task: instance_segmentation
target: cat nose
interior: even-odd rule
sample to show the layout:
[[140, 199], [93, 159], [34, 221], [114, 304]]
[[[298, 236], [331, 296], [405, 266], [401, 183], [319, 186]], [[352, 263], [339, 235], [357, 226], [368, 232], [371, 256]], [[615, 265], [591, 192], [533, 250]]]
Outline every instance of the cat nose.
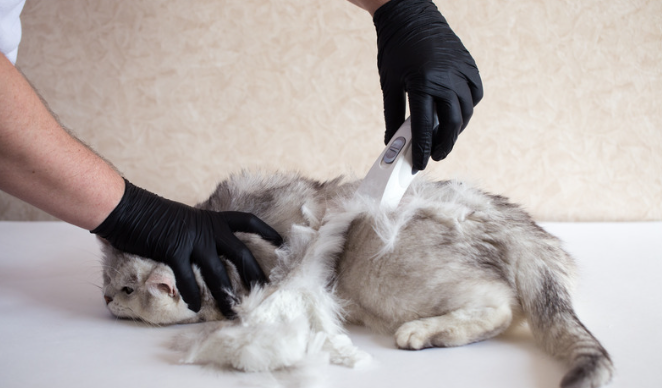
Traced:
[[106, 304], [108, 304], [112, 302], [113, 300], [112, 298], [108, 296], [104, 296], [104, 298], [106, 302]]

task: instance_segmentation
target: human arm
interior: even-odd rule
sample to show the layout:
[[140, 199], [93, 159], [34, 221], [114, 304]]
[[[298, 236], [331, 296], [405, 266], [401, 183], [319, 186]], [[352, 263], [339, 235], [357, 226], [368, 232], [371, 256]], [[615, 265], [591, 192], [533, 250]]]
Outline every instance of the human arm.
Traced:
[[232, 317], [231, 285], [218, 255], [223, 255], [237, 266], [245, 284], [249, 287], [256, 282], [265, 282], [266, 278], [251, 253], [234, 235], [235, 230], [256, 233], [277, 244], [283, 242], [278, 233], [256, 217], [246, 213], [227, 212], [223, 213], [203, 211], [156, 196], [125, 181], [115, 169], [65, 130], [57, 121], [24, 77], [4, 56], [0, 54], [0, 189], [25, 201], [63, 220], [98, 234], [120, 249], [169, 264], [175, 274], [178, 289], [191, 310], [200, 310], [200, 293], [190, 264], [196, 263], [224, 315]]
[[97, 227], [118, 204], [124, 192], [124, 180], [110, 165], [62, 128], [24, 77], [4, 56], [0, 56], [0, 189], [33, 205], [65, 221], [88, 230]]
[[374, 12], [380, 7], [390, 0], [347, 0], [350, 2], [369, 12], [371, 16], [374, 16]]
[[[377, 32], [378, 66], [384, 101], [384, 112], [386, 125], [385, 142], [387, 143], [405, 119], [407, 97], [412, 121], [413, 162], [415, 170], [424, 170], [430, 157], [437, 161], [445, 158], [451, 151], [458, 136], [466, 127], [473, 113], [474, 106], [483, 98], [482, 82], [474, 60], [431, 0], [349, 0], [372, 13]], [[439, 127], [434, 126], [434, 115], [438, 117]]]

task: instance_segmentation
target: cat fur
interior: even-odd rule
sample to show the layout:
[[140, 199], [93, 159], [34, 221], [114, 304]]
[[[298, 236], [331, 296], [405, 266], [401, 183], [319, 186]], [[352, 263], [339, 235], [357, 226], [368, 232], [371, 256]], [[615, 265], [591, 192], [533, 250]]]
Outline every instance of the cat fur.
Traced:
[[571, 297], [576, 275], [574, 260], [561, 248], [561, 242], [538, 226], [525, 211], [502, 196], [491, 195], [457, 181], [431, 182], [417, 177], [396, 210], [384, 210], [368, 199], [354, 194], [359, 182], [338, 179], [322, 183], [291, 173], [264, 174], [244, 172], [225, 179], [199, 208], [218, 211], [241, 211], [253, 213], [279, 232], [286, 243], [277, 249], [253, 234], [236, 233], [251, 250], [271, 282], [247, 294], [232, 264], [226, 263], [240, 302], [234, 307], [239, 317], [231, 322], [223, 319], [197, 270], [203, 301], [199, 314], [188, 309], [176, 290], [172, 271], [165, 265], [123, 253], [104, 243], [104, 293], [109, 310], [118, 317], [139, 319], [158, 325], [164, 324], [219, 321], [195, 334], [183, 337], [178, 347], [186, 352], [185, 362], [218, 364], [248, 371], [267, 371], [296, 366], [310, 358], [327, 356], [330, 362], [349, 366], [364, 365], [370, 357], [352, 345], [343, 328], [344, 322], [364, 325], [380, 333], [393, 333], [398, 348], [416, 350], [425, 348], [459, 346], [491, 338], [526, 319], [537, 342], [550, 354], [566, 362], [570, 366], [560, 385], [564, 388], [595, 388], [610, 382], [614, 369], [608, 353], [580, 321], [573, 310]]

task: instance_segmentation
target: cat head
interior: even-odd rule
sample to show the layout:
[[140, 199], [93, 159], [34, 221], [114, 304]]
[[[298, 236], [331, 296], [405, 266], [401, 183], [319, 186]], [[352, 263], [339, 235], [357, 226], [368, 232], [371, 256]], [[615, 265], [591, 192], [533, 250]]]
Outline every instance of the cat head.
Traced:
[[222, 319], [222, 314], [215, 308], [215, 303], [201, 280], [199, 272], [195, 269], [197, 279], [201, 289], [202, 306], [200, 312], [196, 313], [189, 309], [176, 288], [174, 274], [168, 266], [151, 260], [119, 251], [102, 239], [103, 269], [103, 293], [106, 304], [112, 314], [120, 318], [135, 319], [158, 325], [193, 322]]
[[[123, 252], [113, 247], [106, 240], [100, 239], [101, 243], [103, 266], [103, 293], [106, 304], [111, 313], [120, 318], [135, 319], [158, 325], [218, 320], [224, 319], [211, 293], [206, 286], [197, 266], [193, 266], [194, 271], [200, 291], [201, 301], [201, 308], [198, 314], [189, 309], [177, 290], [174, 274], [169, 266], [141, 257]], [[238, 232], [234, 234], [250, 249], [263, 271], [268, 277], [279, 259], [275, 248], [271, 243], [254, 234]], [[231, 263], [225, 262], [227, 273], [237, 296], [241, 297], [247, 293], [236, 269]]]

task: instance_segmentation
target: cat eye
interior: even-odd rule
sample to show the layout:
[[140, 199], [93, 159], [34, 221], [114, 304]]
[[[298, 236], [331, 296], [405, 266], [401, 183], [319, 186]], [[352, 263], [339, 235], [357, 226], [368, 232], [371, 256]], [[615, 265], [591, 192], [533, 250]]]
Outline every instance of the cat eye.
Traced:
[[135, 291], [132, 288], [128, 287], [124, 287], [123, 286], [122, 291], [128, 295], [129, 295]]

